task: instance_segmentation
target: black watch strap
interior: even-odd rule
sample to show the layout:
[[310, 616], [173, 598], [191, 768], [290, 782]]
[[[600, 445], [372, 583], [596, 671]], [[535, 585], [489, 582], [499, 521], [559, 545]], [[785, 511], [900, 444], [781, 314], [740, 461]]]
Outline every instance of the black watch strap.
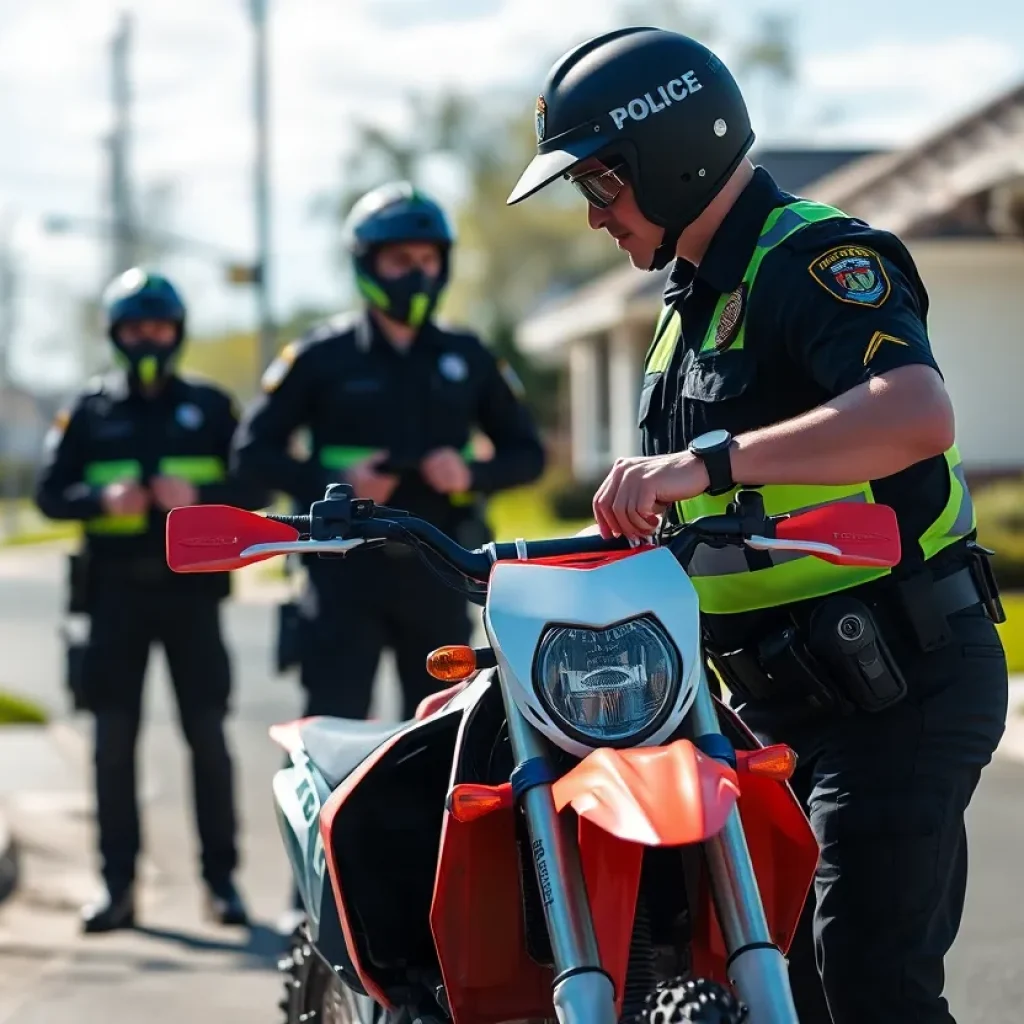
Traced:
[[734, 443], [732, 437], [722, 431], [723, 437], [719, 443], [706, 443], [713, 439], [706, 434], [694, 439], [689, 448], [690, 452], [701, 459], [708, 473], [709, 485], [705, 493], [716, 496], [728, 493], [735, 488], [735, 481], [732, 474], [731, 453]]

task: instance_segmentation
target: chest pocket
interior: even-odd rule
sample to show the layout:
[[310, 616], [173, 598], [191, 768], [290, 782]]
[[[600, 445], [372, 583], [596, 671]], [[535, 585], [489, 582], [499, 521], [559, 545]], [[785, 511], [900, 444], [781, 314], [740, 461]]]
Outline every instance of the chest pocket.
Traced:
[[746, 393], [753, 383], [756, 373], [756, 364], [749, 354], [741, 350], [710, 354], [691, 359], [685, 371], [682, 390], [685, 398], [702, 403], [715, 403], [737, 398]]
[[757, 365], [750, 353], [740, 350], [707, 354], [690, 360], [682, 377], [682, 405], [679, 426], [681, 431], [680, 446], [709, 430], [726, 429], [735, 435], [764, 425], [763, 414], [758, 408], [765, 403], [755, 400]]

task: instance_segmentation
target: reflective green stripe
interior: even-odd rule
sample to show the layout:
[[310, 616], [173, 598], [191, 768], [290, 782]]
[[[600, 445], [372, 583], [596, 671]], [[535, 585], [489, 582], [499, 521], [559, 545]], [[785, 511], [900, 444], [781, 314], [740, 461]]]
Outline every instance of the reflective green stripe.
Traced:
[[148, 517], [144, 515], [134, 515], [130, 516], [104, 516], [90, 520], [85, 523], [85, 528], [88, 533], [110, 535], [134, 535], [144, 533], [148, 526]]
[[966, 481], [958, 448], [954, 445], [945, 454], [950, 480], [950, 493], [945, 508], [920, 539], [923, 557], [928, 560], [945, 548], [970, 534], [977, 526], [974, 506]]
[[416, 293], [412, 298], [410, 302], [409, 317], [409, 324], [417, 328], [424, 321], [429, 310], [431, 299], [430, 295], [423, 293]]
[[[732, 614], [767, 608], [834, 593], [889, 574], [889, 569], [835, 566], [809, 555], [790, 552], [769, 554], [770, 564], [751, 571], [744, 549], [699, 547], [689, 569], [703, 611], [712, 614]], [[942, 512], [920, 538], [921, 551], [926, 560], [974, 530], [977, 518], [965, 480], [958, 451], [954, 445], [945, 455], [950, 481], [950, 495]], [[805, 201], [799, 201], [769, 214], [743, 278], [749, 292], [767, 253], [808, 224], [846, 215], [835, 208]], [[771, 485], [760, 488], [768, 515], [793, 513], [841, 501], [875, 501], [869, 483], [846, 486]], [[679, 317], [667, 324], [663, 313], [647, 362], [647, 372], [663, 372], [668, 366], [681, 333]], [[682, 522], [724, 511], [736, 492], [714, 498], [704, 495], [676, 504], [676, 511]], [[731, 296], [723, 295], [719, 300], [700, 349], [701, 355], [713, 351], [721, 317]], [[743, 349], [745, 338], [744, 318], [729, 350]]]
[[345, 469], [369, 457], [378, 449], [370, 447], [350, 446], [325, 446], [320, 449], [319, 456], [320, 464], [325, 468], [333, 470]]
[[[748, 294], [764, 259], [771, 251], [797, 231], [811, 223], [847, 216], [841, 211], [832, 207], [805, 201], [799, 201], [785, 207], [777, 208], [769, 214], [743, 278]], [[719, 321], [727, 304], [732, 297], [730, 293], [720, 296], [700, 350], [701, 354], [714, 351]], [[744, 348], [746, 320], [745, 315], [741, 320], [736, 338], [728, 346], [733, 351]]]
[[[101, 488], [116, 482], [126, 480], [140, 481], [142, 474], [141, 464], [136, 460], [112, 460], [89, 463], [84, 468], [84, 480], [91, 486]], [[148, 524], [147, 515], [115, 516], [104, 515], [87, 521], [84, 525], [86, 532], [94, 534], [108, 534], [131, 535], [145, 532]]]
[[189, 481], [196, 486], [223, 481], [225, 477], [225, 467], [222, 459], [214, 456], [179, 456], [163, 458], [159, 463], [159, 474], [178, 477]]
[[645, 369], [646, 373], [664, 372], [669, 367], [674, 350], [681, 336], [681, 319], [677, 310], [671, 307], [666, 307], [669, 316], [662, 318], [659, 329], [660, 337], [656, 334], [656, 342], [649, 354]]
[[[319, 462], [325, 468], [333, 470], [345, 469], [371, 456], [380, 449], [374, 447], [364, 446], [327, 445], [322, 447], [319, 452]], [[467, 442], [459, 452], [467, 463], [473, 458], [473, 449], [472, 442]]]
[[372, 304], [383, 310], [387, 310], [390, 306], [390, 302], [386, 293], [375, 283], [364, 275], [356, 273], [356, 283], [359, 290]]
[[114, 460], [89, 463], [84, 468], [85, 481], [91, 486], [100, 487], [122, 480], [140, 480], [142, 475], [141, 464], [136, 460]]

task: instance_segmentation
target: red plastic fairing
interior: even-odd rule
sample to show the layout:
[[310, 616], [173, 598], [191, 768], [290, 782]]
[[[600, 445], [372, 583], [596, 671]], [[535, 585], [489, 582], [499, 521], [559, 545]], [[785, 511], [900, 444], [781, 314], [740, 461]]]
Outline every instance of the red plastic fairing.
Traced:
[[368, 995], [387, 1009], [396, 1008], [360, 960], [358, 950], [354, 941], [343, 890], [337, 868], [337, 861], [333, 845], [333, 827], [335, 818], [345, 801], [380, 760], [404, 736], [404, 731], [393, 735], [351, 773], [326, 801], [320, 813], [320, 831], [326, 853], [326, 862], [348, 952], [356, 973]]
[[678, 846], [701, 842], [721, 830], [740, 793], [736, 772], [727, 765], [698, 751], [689, 740], [679, 740], [667, 746], [621, 750], [605, 748], [593, 752], [552, 787], [558, 811], [571, 804], [578, 815], [618, 838], [650, 846]]

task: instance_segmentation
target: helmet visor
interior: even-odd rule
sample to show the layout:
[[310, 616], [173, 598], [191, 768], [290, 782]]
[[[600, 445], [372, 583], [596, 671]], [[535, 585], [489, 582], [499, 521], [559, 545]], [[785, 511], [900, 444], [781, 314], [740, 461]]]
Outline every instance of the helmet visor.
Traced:
[[[564, 141], [558, 148], [542, 153], [538, 153], [524, 171], [507, 200], [507, 205], [513, 205], [527, 198], [556, 179], [566, 174], [577, 164], [593, 156], [608, 145], [609, 140], [602, 134], [595, 135], [575, 139], [563, 136]], [[565, 133], [569, 136], [575, 133]]]

